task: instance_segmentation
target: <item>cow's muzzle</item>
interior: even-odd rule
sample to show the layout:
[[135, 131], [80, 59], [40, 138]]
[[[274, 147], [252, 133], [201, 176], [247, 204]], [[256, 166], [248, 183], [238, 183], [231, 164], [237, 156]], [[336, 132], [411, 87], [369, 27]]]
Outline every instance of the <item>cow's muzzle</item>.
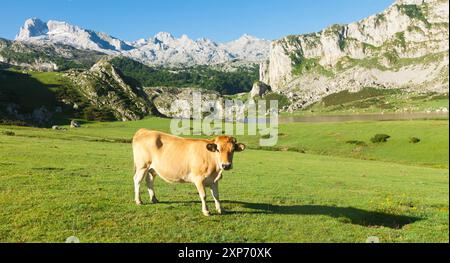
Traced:
[[230, 170], [232, 168], [232, 164], [222, 164], [222, 169], [226, 170]]

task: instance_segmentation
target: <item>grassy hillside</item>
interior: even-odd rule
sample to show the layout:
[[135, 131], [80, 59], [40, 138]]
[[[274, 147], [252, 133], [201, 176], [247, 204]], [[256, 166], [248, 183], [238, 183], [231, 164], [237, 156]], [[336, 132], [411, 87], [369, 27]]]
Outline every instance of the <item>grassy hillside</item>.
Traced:
[[12, 102], [21, 105], [23, 111], [30, 112], [34, 109], [41, 106], [55, 107], [57, 104], [55, 93], [56, 90], [65, 84], [63, 79], [60, 74], [51, 72], [42, 72], [25, 73], [17, 71], [0, 71], [0, 75], [2, 98], [1, 96], [2, 102]]
[[[139, 127], [168, 131], [168, 120], [155, 118], [122, 123], [85, 123], [81, 129], [62, 131], [22, 127], [0, 126], [0, 152], [7, 153], [0, 162], [0, 241], [30, 242], [34, 241], [63, 242], [68, 236], [75, 235], [83, 242], [364, 242], [368, 236], [378, 236], [382, 242], [448, 242], [449, 173], [448, 168], [448, 121], [433, 121], [301, 124], [281, 125], [280, 145], [288, 147], [304, 146], [308, 152], [247, 150], [235, 156], [234, 170], [225, 173], [220, 188], [223, 206], [227, 213], [221, 216], [202, 217], [196, 188], [191, 185], [170, 185], [157, 178], [155, 188], [161, 204], [150, 205], [146, 193], [142, 188], [145, 206], [135, 206], [133, 199], [131, 146], [127, 141]], [[371, 145], [367, 138], [378, 132], [384, 132], [392, 135], [392, 140], [382, 145]], [[367, 140], [369, 146], [358, 155], [353, 154], [357, 147], [344, 143], [349, 139]], [[410, 146], [407, 138], [415, 134], [424, 141]], [[252, 149], [256, 147], [254, 139], [243, 137]], [[367, 157], [383, 161], [363, 160]], [[318, 155], [309, 153], [322, 153], [327, 155]], [[209, 205], [213, 208], [209, 194]]]
[[410, 93], [400, 90], [393, 89], [391, 90], [371, 88], [367, 87], [358, 92], [354, 92], [344, 91], [326, 96], [321, 101], [310, 106], [304, 110], [297, 113], [318, 113], [322, 114], [335, 113], [364, 113], [387, 112], [423, 112], [440, 110], [444, 108], [449, 109], [449, 100], [448, 93], [444, 94], [430, 93], [423, 94], [419, 93]]
[[[68, 80], [61, 73], [53, 72], [38, 72], [13, 70], [10, 69], [6, 70], [0, 70], [0, 81], [1, 85], [0, 92], [0, 118], [4, 121], [17, 121], [17, 118], [6, 111], [6, 107], [11, 104], [18, 106], [18, 113], [25, 116], [25, 122], [33, 124], [33, 120], [29, 119], [34, 110], [43, 107], [52, 112], [53, 116], [49, 123], [58, 123], [75, 114], [74, 109], [69, 106], [62, 103], [63, 99], [82, 105], [83, 101], [81, 96]], [[55, 110], [60, 106], [61, 112]]]

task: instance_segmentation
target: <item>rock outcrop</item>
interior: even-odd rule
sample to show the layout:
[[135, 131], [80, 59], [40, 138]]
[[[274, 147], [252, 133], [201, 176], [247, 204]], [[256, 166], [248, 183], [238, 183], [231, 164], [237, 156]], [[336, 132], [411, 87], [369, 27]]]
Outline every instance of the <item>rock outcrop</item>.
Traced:
[[0, 63], [3, 63], [37, 71], [52, 71], [65, 70], [69, 68], [87, 68], [106, 55], [95, 51], [77, 49], [71, 46], [53, 43], [42, 43], [38, 44], [34, 43], [18, 41], [12, 41], [0, 38]]
[[152, 109], [148, 102], [146, 95], [139, 87], [135, 87], [127, 83], [121, 73], [112, 66], [108, 60], [103, 59], [98, 62], [89, 70], [83, 72], [71, 71], [66, 74], [78, 88], [84, 97], [93, 105], [99, 108], [110, 110], [118, 120], [126, 121], [139, 119], [151, 113]]
[[264, 83], [260, 81], [258, 81], [254, 83], [251, 91], [250, 92], [250, 98], [261, 97], [266, 93], [270, 91], [271, 91], [271, 87]]
[[[156, 87], [144, 88], [145, 92], [159, 114], [166, 117], [175, 117], [188, 119], [192, 117], [194, 102], [193, 103], [194, 93], [201, 94], [200, 101], [203, 108], [207, 103], [205, 102], [219, 102], [222, 98], [218, 92], [195, 88]], [[210, 110], [202, 108], [200, 112], [207, 112]], [[178, 103], [178, 105], [174, 104]]]
[[273, 90], [287, 95], [293, 103], [289, 109], [293, 110], [304, 107], [319, 100], [323, 97], [343, 90], [358, 91], [364, 87], [391, 88], [428, 92], [447, 92], [449, 87], [448, 81], [449, 65], [449, 0], [398, 0], [383, 12], [354, 23], [346, 25], [334, 25], [316, 33], [301, 35], [294, 35], [272, 42], [269, 59], [260, 65], [260, 80], [271, 86]]

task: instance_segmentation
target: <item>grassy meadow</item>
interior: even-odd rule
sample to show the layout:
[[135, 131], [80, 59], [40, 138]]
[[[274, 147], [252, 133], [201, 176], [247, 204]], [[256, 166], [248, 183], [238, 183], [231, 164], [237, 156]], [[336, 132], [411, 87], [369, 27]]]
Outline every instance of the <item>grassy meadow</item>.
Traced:
[[[225, 215], [217, 215], [208, 191], [208, 199], [212, 217], [204, 217], [201, 212], [200, 203], [195, 187], [189, 184], [168, 184], [157, 178], [155, 188], [160, 204], [150, 204], [144, 185], [141, 190], [145, 206], [135, 206], [133, 199], [133, 168], [130, 140], [137, 128], [144, 128], [169, 131], [169, 119], [150, 118], [133, 122], [86, 122], [78, 129], [57, 130], [12, 126], [0, 126], [0, 242], [64, 242], [67, 237], [75, 235], [83, 242], [365, 242], [368, 236], [378, 236], [381, 242], [449, 242], [449, 172], [448, 168], [449, 120], [323, 123], [301, 123], [279, 124], [279, 142], [276, 147], [262, 148], [258, 146], [258, 137], [237, 136], [239, 140], [247, 144], [249, 149], [235, 156], [234, 169], [225, 173], [220, 184], [220, 192]], [[370, 140], [378, 132], [392, 136], [388, 142], [374, 144]], [[419, 137], [420, 143], [410, 143], [410, 137]], [[357, 141], [365, 143], [353, 144], [348, 141]]]
[[357, 92], [344, 91], [332, 94], [327, 96], [320, 101], [311, 105], [304, 110], [293, 113], [296, 115], [304, 115], [319, 114], [323, 115], [334, 114], [358, 114], [363, 113], [368, 114], [384, 112], [386, 113], [399, 112], [431, 112], [442, 111], [445, 107], [448, 111], [449, 99], [448, 93], [444, 94], [430, 93], [416, 93], [410, 92], [406, 93], [400, 89], [380, 89], [367, 87]]

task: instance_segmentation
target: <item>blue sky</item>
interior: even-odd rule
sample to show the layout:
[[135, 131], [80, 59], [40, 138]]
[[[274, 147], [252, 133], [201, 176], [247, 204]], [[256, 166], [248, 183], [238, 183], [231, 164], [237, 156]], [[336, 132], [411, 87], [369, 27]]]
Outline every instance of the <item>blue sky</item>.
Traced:
[[113, 0], [41, 0], [37, 1], [29, 0], [2, 0], [1, 4], [0, 19], [0, 37], [10, 39], [14, 38], [23, 22], [30, 17], [38, 17], [45, 21], [52, 19], [65, 21], [92, 30], [104, 32], [124, 40], [135, 40], [141, 38], [147, 38], [161, 31], [169, 32], [176, 36], [185, 34], [194, 39], [205, 37], [221, 42], [232, 40], [246, 33], [265, 39], [277, 39], [290, 34], [300, 34], [318, 31], [327, 26], [336, 23], [347, 23], [355, 21], [383, 10], [391, 4], [394, 0], [219, 0]]

